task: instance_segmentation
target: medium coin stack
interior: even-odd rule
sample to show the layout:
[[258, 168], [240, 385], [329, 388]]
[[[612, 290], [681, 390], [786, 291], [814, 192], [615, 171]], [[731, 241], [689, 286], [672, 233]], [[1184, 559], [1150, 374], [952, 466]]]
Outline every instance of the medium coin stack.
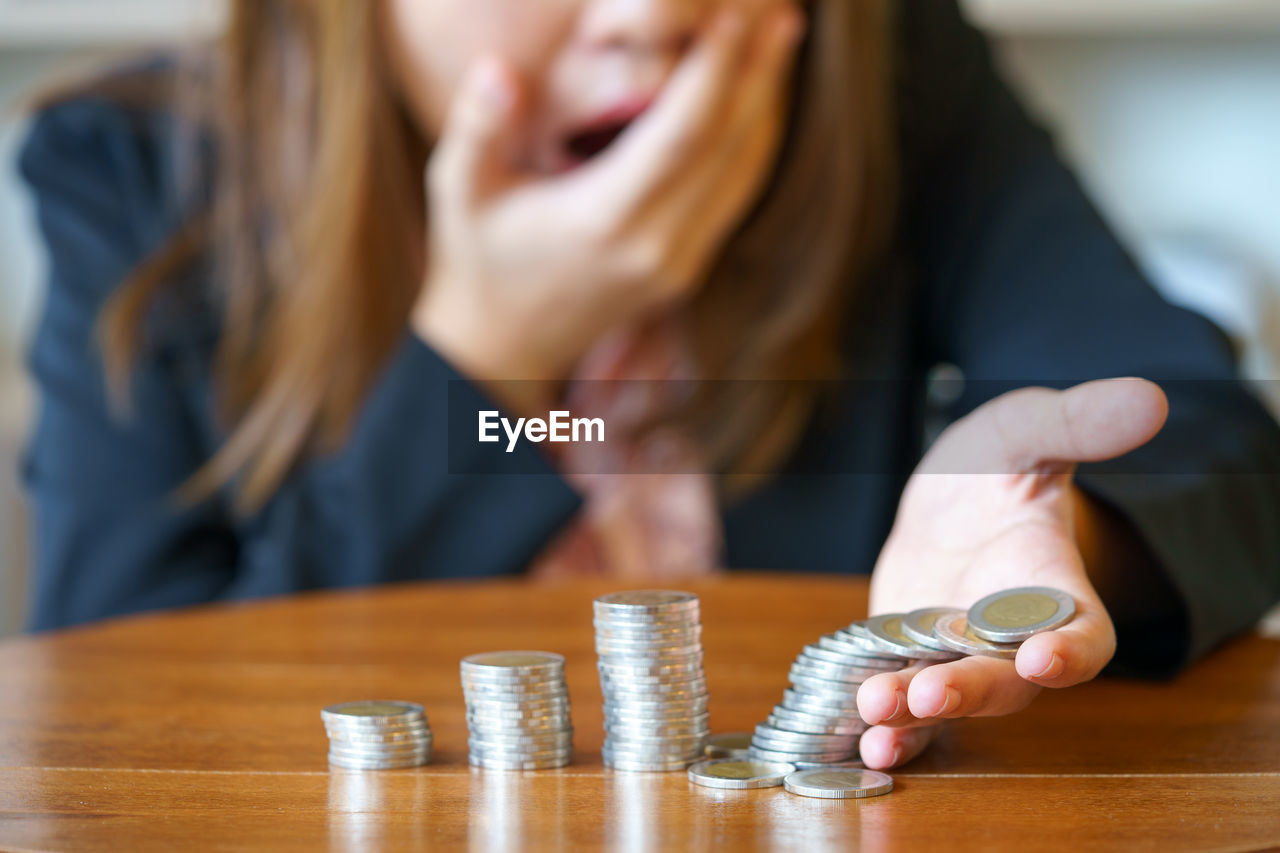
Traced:
[[708, 697], [703, 664], [699, 599], [689, 592], [652, 590], [616, 593], [600, 597], [593, 602], [598, 665], [604, 702], [604, 744], [602, 752], [605, 764], [619, 770], [646, 771], [682, 770], [702, 757], [709, 730]]
[[537, 651], [508, 651], [471, 655], [461, 661], [461, 673], [469, 732], [469, 760], [472, 765], [491, 769], [528, 770], [558, 768], [570, 763], [573, 751], [570, 706], [564, 671], [565, 658], [559, 654]]
[[420, 766], [430, 761], [432, 746], [432, 737], [423, 706], [414, 703], [391, 701], [363, 701], [333, 705], [322, 710], [321, 714], [330, 742], [329, 761], [331, 765], [356, 770], [396, 769]]

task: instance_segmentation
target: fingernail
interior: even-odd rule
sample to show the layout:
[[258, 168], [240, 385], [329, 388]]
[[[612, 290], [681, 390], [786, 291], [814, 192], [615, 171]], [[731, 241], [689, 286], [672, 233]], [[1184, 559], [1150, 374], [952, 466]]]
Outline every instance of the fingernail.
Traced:
[[1055, 677], [1061, 674], [1065, 667], [1065, 662], [1057, 653], [1053, 653], [1047, 666], [1040, 672], [1032, 676], [1035, 678], [1050, 678]]
[[891, 758], [890, 765], [888, 766], [897, 766], [901, 759], [902, 752], [901, 747], [894, 747]]
[[944, 715], [953, 711], [959, 706], [961, 699], [961, 693], [954, 687], [948, 686], [944, 688], [944, 704], [934, 716]]
[[897, 689], [895, 692], [896, 701], [895, 708], [889, 716], [884, 719], [888, 720], [896, 720], [904, 711], [906, 697], [903, 691]]

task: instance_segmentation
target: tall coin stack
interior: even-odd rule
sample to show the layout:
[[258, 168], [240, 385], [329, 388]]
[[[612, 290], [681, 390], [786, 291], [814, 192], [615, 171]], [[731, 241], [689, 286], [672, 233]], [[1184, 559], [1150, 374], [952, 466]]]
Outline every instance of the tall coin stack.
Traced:
[[594, 621], [599, 671], [604, 702], [604, 744], [602, 752], [605, 765], [621, 770], [644, 771], [682, 770], [701, 757], [709, 734], [708, 691], [703, 666], [699, 599], [688, 592], [653, 590], [623, 592], [603, 596], [594, 600]]
[[322, 709], [321, 715], [330, 740], [329, 763], [335, 766], [359, 770], [399, 769], [426, 764], [431, 759], [432, 737], [423, 706], [413, 703], [389, 701], [364, 701], [339, 704]]
[[791, 685], [766, 721], [756, 726], [749, 755], [754, 759], [794, 763], [804, 766], [844, 762], [857, 755], [859, 737], [868, 727], [859, 717], [856, 701], [858, 688], [864, 680], [879, 673], [897, 671], [911, 664], [918, 654], [914, 648], [888, 646], [868, 627], [874, 620], [866, 620], [824, 636], [814, 644], [807, 645], [794, 661], [789, 674]]
[[461, 661], [461, 674], [469, 731], [469, 756], [471, 765], [493, 769], [532, 770], [562, 767], [570, 763], [573, 752], [570, 706], [564, 671], [565, 657], [555, 653], [536, 651], [508, 651], [471, 655]]

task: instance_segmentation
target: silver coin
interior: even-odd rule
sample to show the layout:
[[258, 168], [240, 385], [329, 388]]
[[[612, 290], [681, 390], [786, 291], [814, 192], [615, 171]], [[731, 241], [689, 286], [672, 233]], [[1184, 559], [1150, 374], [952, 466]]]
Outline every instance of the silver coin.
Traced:
[[865, 798], [886, 794], [893, 790], [893, 778], [878, 771], [855, 768], [824, 768], [798, 770], [784, 778], [784, 787], [789, 792], [803, 796], [831, 799]]
[[693, 610], [698, 608], [699, 604], [698, 596], [688, 592], [669, 590], [634, 590], [603, 595], [595, 599], [593, 605], [597, 614], [605, 614], [660, 611], [664, 612]]
[[869, 645], [861, 642], [856, 643], [848, 639], [842, 639], [838, 632], [822, 636], [818, 641], [817, 645], [821, 649], [857, 663], [872, 666], [877, 666], [891, 671], [895, 668], [901, 668], [906, 661], [898, 656], [883, 656], [879, 653], [872, 650]]
[[604, 731], [608, 736], [615, 737], [660, 738], [690, 736], [697, 735], [705, 738], [709, 730], [709, 723], [704, 721], [675, 725], [653, 725], [645, 726], [633, 724], [605, 724]]
[[469, 763], [475, 767], [493, 770], [513, 770], [520, 771], [558, 769], [571, 763], [573, 756], [568, 756], [545, 760], [527, 760], [517, 759], [507, 760], [495, 758], [483, 758], [469, 755]]
[[599, 661], [597, 665], [598, 671], [618, 676], [656, 677], [698, 673], [704, 673], [702, 656], [698, 655], [685, 662], [641, 661], [633, 663], [624, 663]]
[[617, 758], [617, 759], [606, 757], [604, 761], [605, 765], [611, 769], [629, 772], [673, 772], [686, 769], [695, 759], [681, 760], [666, 762], [654, 762], [637, 759]]
[[966, 614], [959, 612], [954, 615], [941, 617], [935, 622], [934, 629], [935, 635], [941, 643], [950, 648], [968, 655], [986, 656], [1012, 660], [1016, 657], [1018, 644], [997, 644], [977, 636], [968, 627]]
[[775, 750], [757, 747], [753, 745], [749, 752], [751, 758], [759, 760], [787, 763], [794, 763], [798, 761], [804, 761], [818, 763], [844, 761], [853, 755], [853, 750], [842, 750], [829, 753], [798, 752]]
[[465, 697], [466, 707], [470, 710], [487, 712], [497, 715], [520, 712], [530, 716], [564, 713], [568, 713], [572, 706], [567, 694], [543, 698], [534, 697], [522, 700], [519, 696], [506, 695], [500, 696], [479, 696]]
[[857, 715], [856, 691], [851, 698], [833, 697], [827, 694], [813, 694], [792, 688], [784, 691], [783, 705], [793, 710], [810, 713], [823, 713], [835, 711]]
[[887, 652], [917, 660], [945, 660], [952, 658], [952, 652], [948, 650], [942, 651], [924, 646], [912, 641], [902, 630], [902, 620], [905, 614], [887, 613], [871, 617], [863, 625], [876, 642]]
[[863, 654], [854, 655], [841, 653], [825, 647], [820, 643], [806, 645], [797, 660], [802, 658], [843, 668], [885, 670], [892, 670], [899, 665], [896, 660], [874, 657]]
[[847, 760], [849, 761], [831, 762], [794, 762], [796, 770], [815, 769], [845, 768], [860, 769], [865, 769], [865, 764], [857, 760]]
[[906, 665], [912, 659], [888, 651], [872, 636], [863, 623], [855, 622], [843, 628], [836, 631], [835, 636], [841, 640], [857, 647], [864, 649], [866, 655], [879, 657], [887, 661], [898, 661]]
[[431, 730], [423, 725], [412, 729], [373, 729], [353, 730], [326, 728], [326, 733], [331, 740], [340, 740], [356, 742], [381, 743], [414, 740], [431, 734]]
[[557, 695], [566, 692], [566, 682], [563, 674], [553, 679], [514, 678], [503, 680], [477, 680], [462, 676], [461, 683], [465, 695], [488, 696], [500, 697], [508, 694], [524, 697], [538, 694]]
[[573, 742], [573, 731], [550, 732], [534, 735], [513, 735], [503, 732], [471, 730], [468, 742], [490, 748], [498, 749], [502, 748], [521, 749], [532, 747], [562, 747]]
[[860, 735], [869, 727], [861, 721], [847, 723], [844, 719], [834, 722], [829, 718], [824, 719], [820, 722], [808, 722], [807, 719], [814, 719], [816, 715], [806, 715], [806, 719], [794, 717], [781, 716], [771, 712], [766, 721], [772, 728], [799, 733], [816, 734], [849, 735]]
[[368, 700], [342, 703], [325, 707], [321, 712], [322, 719], [347, 724], [373, 726], [402, 723], [409, 719], [425, 719], [425, 709], [420, 704], [391, 700]]
[[708, 740], [705, 746], [705, 754], [710, 758], [744, 758], [750, 745], [752, 734], [745, 732], [731, 732], [712, 735]]
[[421, 766], [429, 763], [429, 756], [418, 759], [412, 759], [400, 761], [386, 761], [353, 759], [330, 755], [329, 760], [330, 765], [353, 770], [375, 770], [406, 769]]
[[395, 740], [364, 740], [356, 738], [329, 738], [329, 744], [335, 747], [345, 747], [353, 749], [374, 749], [398, 747], [409, 747], [423, 743], [431, 743], [431, 734], [418, 735], [414, 738], [403, 738]]
[[885, 671], [882, 670], [861, 670], [830, 668], [820, 668], [806, 662], [798, 661], [792, 665], [789, 674], [800, 678], [832, 682], [838, 684], [857, 685]]
[[861, 682], [837, 682], [796, 675], [789, 677], [793, 688], [825, 701], [837, 702], [843, 705], [851, 706], [855, 704], [857, 692]]
[[785, 777], [795, 769], [792, 764], [774, 763], [735, 759], [713, 759], [701, 761], [691, 766], [687, 771], [689, 780], [695, 784], [706, 787], [729, 789], [751, 789], [781, 786]]
[[756, 725], [752, 744], [759, 743], [767, 748], [774, 748], [763, 742], [770, 742], [778, 746], [784, 746], [790, 744], [804, 744], [806, 748], [813, 748], [819, 751], [828, 752], [849, 747], [856, 741], [858, 735], [800, 733], [772, 727], [766, 723]]
[[345, 747], [329, 744], [329, 756], [343, 756], [349, 758], [374, 758], [378, 760], [392, 761], [398, 758], [409, 758], [423, 756], [431, 751], [431, 744], [423, 744], [395, 749], [368, 749]]
[[971, 607], [967, 613], [968, 627], [978, 637], [996, 643], [1015, 643], [1023, 641], [1038, 633], [1058, 628], [1072, 620], [1076, 610], [1074, 599], [1063, 591], [1048, 587], [1023, 587], [995, 593], [982, 598]]
[[[756, 734], [753, 738], [752, 748], [796, 755], [829, 756], [842, 754], [845, 758], [858, 746], [858, 736], [845, 736], [841, 740], [813, 742], [792, 738], [780, 738]], [[791, 733], [794, 737], [797, 733]]]
[[938, 641], [933, 632], [933, 627], [939, 617], [956, 612], [955, 608], [939, 607], [929, 607], [915, 610], [904, 615], [901, 625], [902, 632], [915, 643], [942, 651], [950, 651]]
[[565, 656], [556, 653], [539, 651], [521, 651], [504, 651], [484, 653], [470, 655], [462, 659], [461, 666], [467, 670], [474, 670], [478, 673], [486, 672], [535, 673], [564, 670]]

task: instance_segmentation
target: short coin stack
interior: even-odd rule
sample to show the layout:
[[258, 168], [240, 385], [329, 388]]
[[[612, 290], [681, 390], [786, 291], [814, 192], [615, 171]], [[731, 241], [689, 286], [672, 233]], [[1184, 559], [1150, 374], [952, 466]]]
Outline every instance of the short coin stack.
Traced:
[[685, 592], [655, 590], [615, 593], [595, 599], [594, 620], [599, 671], [604, 702], [605, 739], [602, 752], [605, 765], [621, 770], [646, 771], [682, 770], [702, 756], [709, 733], [708, 694], [704, 675], [699, 601], [696, 595]]
[[570, 706], [564, 671], [565, 657], [555, 653], [536, 651], [507, 651], [471, 655], [461, 661], [461, 673], [469, 731], [469, 757], [471, 765], [490, 769], [521, 770], [549, 769], [565, 766], [571, 761], [573, 751]]
[[432, 746], [432, 737], [423, 706], [414, 703], [393, 701], [363, 701], [338, 704], [323, 709], [321, 713], [330, 741], [329, 761], [331, 765], [349, 769], [362, 770], [396, 769], [420, 766], [430, 761]]

